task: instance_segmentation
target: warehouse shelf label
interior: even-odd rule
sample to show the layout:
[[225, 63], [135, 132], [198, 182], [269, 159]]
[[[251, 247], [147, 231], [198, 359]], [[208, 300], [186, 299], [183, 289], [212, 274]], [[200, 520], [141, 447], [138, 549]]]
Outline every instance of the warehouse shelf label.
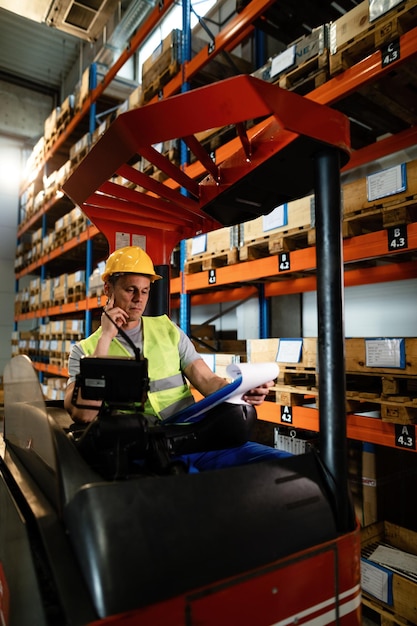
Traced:
[[395, 424], [395, 447], [403, 448], [411, 450], [415, 450], [416, 448], [415, 425], [409, 425]]
[[288, 424], [292, 424], [293, 422], [292, 411], [291, 406], [284, 405], [286, 406], [281, 406], [281, 422]]
[[399, 249], [404, 249], [408, 248], [408, 239], [407, 224], [392, 227], [387, 228], [388, 241], [388, 251], [395, 251]]
[[407, 189], [406, 163], [401, 164], [367, 176], [367, 196], [368, 202], [370, 202], [403, 192]]
[[215, 269], [211, 269], [209, 270], [208, 271], [208, 284], [211, 285], [215, 284], [217, 280], [216, 277], [216, 271]]
[[285, 253], [280, 253], [278, 256], [278, 269], [280, 272], [285, 271], [289, 271], [291, 268], [290, 258], [290, 254], [287, 252], [283, 252]]
[[398, 39], [385, 46], [381, 49], [382, 59], [382, 68], [386, 67], [400, 59], [400, 40]]
[[376, 563], [373, 563], [366, 559], [362, 558], [361, 561], [361, 581], [362, 589], [369, 594], [387, 604], [392, 605], [393, 603], [393, 593], [392, 588], [393, 572], [388, 569], [383, 567]]
[[404, 369], [406, 364], [405, 361], [405, 340], [402, 338], [374, 338], [365, 340], [366, 366], [371, 367]]
[[278, 354], [276, 359], [278, 362], [293, 363], [299, 363], [300, 361], [301, 353], [303, 342], [302, 338], [281, 338], [279, 342]]
[[288, 202], [274, 208], [269, 214], [262, 216], [263, 231], [266, 232], [273, 229], [282, 227], [288, 225]]

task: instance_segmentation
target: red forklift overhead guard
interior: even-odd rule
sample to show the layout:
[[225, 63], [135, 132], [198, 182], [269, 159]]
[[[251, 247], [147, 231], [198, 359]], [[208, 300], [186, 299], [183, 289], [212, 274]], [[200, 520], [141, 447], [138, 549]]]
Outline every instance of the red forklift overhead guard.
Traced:
[[[314, 187], [313, 156], [324, 147], [333, 147], [339, 153], [342, 165], [349, 159], [349, 123], [346, 117], [336, 111], [253, 77], [242, 75], [179, 95], [121, 114], [93, 147], [62, 189], [107, 237], [112, 252], [116, 247], [116, 232], [146, 235], [147, 251], [157, 264], [169, 263], [171, 251], [179, 240], [226, 225], [240, 223], [269, 212], [278, 205], [309, 193]], [[192, 154], [191, 165], [176, 164], [157, 150], [157, 145], [182, 139]], [[227, 145], [217, 150], [214, 160], [202, 143], [202, 135], [216, 131], [226, 130], [233, 137]], [[153, 168], [163, 173], [167, 179], [162, 183], [152, 177]]]

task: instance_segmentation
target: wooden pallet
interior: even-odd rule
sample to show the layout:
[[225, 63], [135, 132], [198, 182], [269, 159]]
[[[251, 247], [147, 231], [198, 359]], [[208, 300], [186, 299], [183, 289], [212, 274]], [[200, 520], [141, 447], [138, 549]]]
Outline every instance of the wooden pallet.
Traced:
[[326, 82], [329, 76], [328, 63], [328, 51], [326, 51], [309, 59], [292, 70], [279, 76], [278, 80], [273, 82], [283, 88], [304, 95], [313, 90]]
[[381, 419], [397, 423], [415, 423], [417, 416], [417, 377], [404, 375], [370, 374], [366, 373], [362, 374], [347, 372], [346, 377], [346, 397], [351, 403], [358, 402], [366, 402], [374, 404], [381, 412]]
[[84, 300], [86, 296], [86, 288], [85, 283], [79, 283], [67, 288], [67, 303], [71, 303], [79, 301]]
[[309, 226], [302, 226], [300, 227], [291, 229], [277, 233], [269, 234], [266, 233], [259, 237], [244, 243], [239, 249], [239, 261], [248, 261], [273, 255], [281, 252], [294, 250], [310, 246], [314, 240], [313, 236], [314, 230]]
[[190, 274], [235, 264], [239, 261], [239, 256], [237, 247], [235, 247], [230, 249], [218, 251], [214, 253], [203, 253], [199, 255], [196, 255], [188, 259], [185, 263], [184, 270], [186, 274]]
[[77, 152], [71, 156], [71, 165], [74, 166], [79, 164], [83, 158], [87, 155], [89, 151], [91, 146], [90, 145], [86, 145], [81, 149]]
[[[346, 378], [346, 413], [363, 413], [371, 411], [378, 411], [382, 421], [400, 424], [412, 424], [417, 423], [417, 377], [387, 377], [383, 375], [377, 375], [373, 376], [347, 373]], [[272, 389], [275, 393], [277, 404], [288, 406], [297, 406], [314, 403], [318, 409], [319, 403], [318, 397], [319, 377], [314, 368], [280, 366], [280, 373], [277, 383]]]
[[360, 235], [381, 230], [400, 225], [412, 223], [417, 221], [417, 199], [413, 198], [396, 206], [390, 207], [367, 207], [350, 213], [344, 216], [342, 227], [342, 233], [344, 238]]

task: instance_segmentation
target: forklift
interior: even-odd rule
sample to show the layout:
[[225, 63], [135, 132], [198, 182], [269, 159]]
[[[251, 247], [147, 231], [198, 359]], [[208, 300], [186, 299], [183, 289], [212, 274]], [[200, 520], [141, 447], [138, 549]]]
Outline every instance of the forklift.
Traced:
[[[145, 459], [159, 459], [182, 425], [162, 424], [147, 428], [140, 412], [122, 418], [124, 403], [140, 400], [146, 390], [147, 362], [139, 357], [115, 366], [103, 364], [104, 388], [91, 397], [103, 399], [106, 410], [88, 433], [76, 431], [64, 407], [44, 400], [33, 364], [24, 354], [14, 357], [4, 371], [5, 415], [0, 461], [0, 621], [7, 626], [45, 625], [196, 626], [282, 626], [292, 624], [357, 626], [361, 623], [360, 530], [351, 501], [347, 477], [340, 171], [350, 155], [349, 122], [340, 112], [250, 76], [242, 75], [151, 103], [118, 115], [63, 186], [64, 192], [107, 238], [111, 252], [123, 244], [144, 246], [165, 279], [157, 282], [152, 297], [154, 315], [169, 312], [169, 269], [172, 252], [181, 240], [268, 214], [279, 205], [314, 192], [317, 265], [319, 402], [319, 446], [301, 455], [201, 473], [147, 471], [130, 472], [126, 454]], [[181, 140], [189, 158], [186, 165], [173, 163], [161, 150], [162, 144]], [[225, 129], [230, 139], [212, 155], [201, 139], [216, 129]], [[87, 357], [78, 382], [86, 395], [95, 365]], [[145, 160], [166, 176], [161, 182], [142, 166]], [[114, 459], [122, 470], [114, 479]], [[184, 426], [192, 433], [194, 424]]]

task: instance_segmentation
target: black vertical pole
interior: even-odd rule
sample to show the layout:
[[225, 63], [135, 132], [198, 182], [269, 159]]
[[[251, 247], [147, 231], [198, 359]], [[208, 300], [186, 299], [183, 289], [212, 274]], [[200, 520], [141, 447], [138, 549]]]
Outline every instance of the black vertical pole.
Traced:
[[151, 294], [144, 314], [150, 316], [156, 316], [165, 314], [170, 315], [170, 265], [165, 264], [163, 265], [155, 265], [155, 272], [163, 278], [156, 281], [151, 285]]
[[319, 396], [320, 434], [320, 451], [323, 462], [328, 472], [329, 486], [333, 501], [337, 526], [341, 533], [354, 528], [354, 517], [348, 487], [346, 427], [346, 392], [344, 346], [343, 271], [341, 224], [342, 220], [341, 205], [340, 165], [339, 154], [336, 149], [329, 148], [323, 150], [315, 156], [315, 205], [316, 227], [317, 281]]

